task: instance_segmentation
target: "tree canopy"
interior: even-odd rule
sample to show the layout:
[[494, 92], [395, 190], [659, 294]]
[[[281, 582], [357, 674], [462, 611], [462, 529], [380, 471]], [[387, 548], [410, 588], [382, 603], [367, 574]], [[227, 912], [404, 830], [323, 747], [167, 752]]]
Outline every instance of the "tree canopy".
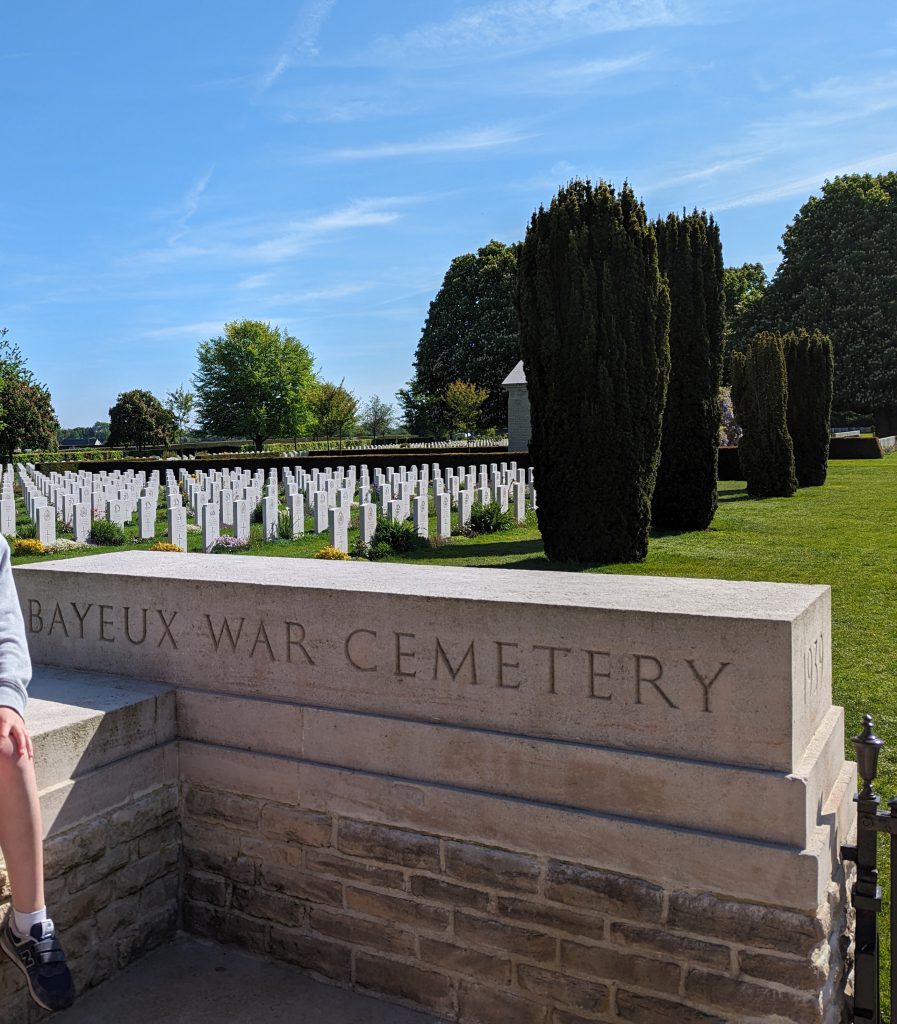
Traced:
[[7, 328], [0, 328], [0, 455], [9, 462], [17, 448], [56, 449], [58, 422], [55, 415], [49, 390], [34, 378], [19, 347], [9, 341]]
[[520, 358], [520, 339], [515, 299], [517, 283], [517, 248], [493, 240], [476, 252], [457, 256], [451, 263], [438, 293], [431, 303], [414, 358], [414, 376], [398, 394], [408, 429], [416, 433], [446, 433], [452, 426], [445, 398], [447, 388], [453, 381], [466, 380], [487, 390], [480, 424], [485, 427], [502, 427], [507, 421], [507, 398], [500, 384]]
[[193, 377], [198, 417], [205, 433], [225, 437], [251, 437], [259, 450], [270, 437], [295, 437], [303, 432], [310, 420], [309, 400], [316, 384], [312, 356], [307, 347], [283, 329], [259, 321], [245, 320], [226, 324], [223, 336], [200, 342], [197, 352], [198, 369]]
[[357, 398], [343, 386], [343, 381], [339, 384], [323, 381], [314, 388], [310, 397], [310, 407], [316, 423], [317, 431], [329, 438], [335, 435], [341, 436], [354, 428], [358, 407]]
[[373, 439], [389, 431], [393, 426], [395, 418], [395, 411], [392, 405], [381, 400], [378, 395], [373, 395], [362, 408], [359, 415], [359, 427], [363, 433], [370, 434]]
[[475, 429], [482, 414], [483, 406], [488, 396], [487, 390], [467, 381], [458, 380], [450, 383], [446, 389], [445, 398], [445, 403], [451, 425], [458, 431], [467, 432]]
[[726, 267], [723, 272], [723, 284], [725, 299], [725, 327], [726, 349], [730, 351], [744, 351], [756, 330], [755, 320], [759, 307], [758, 300], [761, 299], [768, 285], [768, 278], [762, 263], [746, 263], [736, 267]]
[[758, 304], [757, 326], [771, 330], [818, 329], [831, 337], [834, 348], [834, 408], [862, 412], [897, 411], [897, 171], [879, 175], [847, 175], [824, 183], [821, 195], [809, 198], [785, 231], [781, 247], [782, 263]]
[[166, 446], [172, 443], [177, 431], [175, 416], [150, 392], [141, 388], [120, 393], [115, 404], [109, 409], [110, 431], [107, 444], [111, 447], [134, 447], [141, 451], [150, 446]]

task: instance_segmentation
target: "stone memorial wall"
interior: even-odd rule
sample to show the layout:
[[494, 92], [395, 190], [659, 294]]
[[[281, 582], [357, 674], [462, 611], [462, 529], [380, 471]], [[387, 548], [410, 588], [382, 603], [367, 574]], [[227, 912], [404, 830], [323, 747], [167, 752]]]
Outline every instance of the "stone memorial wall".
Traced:
[[130, 552], [21, 567], [15, 572], [34, 660], [156, 681], [175, 688], [184, 855], [183, 921], [190, 930], [247, 946], [346, 984], [415, 1004], [461, 1022], [572, 1024], [589, 1021], [838, 1021], [845, 975], [841, 947], [844, 902], [838, 852], [852, 825], [855, 770], [844, 759], [844, 714], [831, 703], [830, 594], [824, 587], [553, 573]]

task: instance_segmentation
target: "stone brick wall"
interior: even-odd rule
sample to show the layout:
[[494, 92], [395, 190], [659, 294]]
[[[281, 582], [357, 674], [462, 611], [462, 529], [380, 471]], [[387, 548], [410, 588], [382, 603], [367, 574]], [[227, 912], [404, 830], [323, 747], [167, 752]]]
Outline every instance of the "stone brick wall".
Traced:
[[[79, 990], [93, 987], [172, 936], [178, 925], [181, 861], [178, 784], [168, 783], [49, 837], [45, 844], [46, 902], [60, 931]], [[23, 975], [3, 956], [0, 963], [0, 1020], [5, 1024], [27, 1024], [46, 1019], [46, 1013], [33, 1005], [26, 993]], [[3, 873], [0, 912], [5, 916], [10, 896]]]
[[188, 930], [293, 963], [332, 981], [420, 1007], [465, 1024], [575, 1024], [599, 1021], [691, 1024], [760, 1021], [834, 1024], [839, 1019], [846, 973], [841, 940], [844, 879], [830, 887], [828, 903], [813, 916], [686, 891], [668, 891], [650, 882], [578, 864], [239, 796], [185, 784], [182, 814], [185, 862], [184, 923]]

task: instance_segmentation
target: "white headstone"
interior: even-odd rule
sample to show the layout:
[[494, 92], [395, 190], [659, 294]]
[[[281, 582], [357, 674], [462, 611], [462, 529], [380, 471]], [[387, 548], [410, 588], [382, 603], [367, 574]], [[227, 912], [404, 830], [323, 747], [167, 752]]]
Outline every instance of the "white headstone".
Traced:
[[167, 517], [168, 537], [168, 543], [175, 545], [186, 551], [187, 549], [187, 518], [186, 509], [182, 506], [173, 506], [168, 509]]
[[45, 504], [37, 509], [37, 538], [41, 544], [48, 547], [56, 543], [56, 512], [55, 507]]
[[230, 489], [222, 489], [220, 493], [220, 520], [221, 526], [233, 526], [234, 492]]
[[150, 496], [144, 496], [138, 499], [138, 538], [141, 540], [151, 540], [155, 538], [156, 516], [156, 502], [154, 498]]
[[426, 495], [413, 497], [412, 501], [413, 521], [417, 535], [422, 538], [427, 538], [429, 535], [429, 503]]
[[262, 505], [263, 539], [267, 541], [276, 539], [278, 531], [278, 500], [276, 496], [268, 494], [263, 500]]
[[233, 502], [232, 520], [233, 534], [236, 538], [244, 540], [249, 540], [250, 536], [250, 519], [249, 504], [246, 499], [238, 499]]
[[438, 495], [435, 501], [436, 523], [436, 533], [437, 537], [446, 538], [450, 536], [451, 532], [451, 499], [450, 494], [443, 492]]
[[324, 532], [328, 529], [328, 503], [327, 492], [320, 490], [315, 493], [314, 513], [315, 531], [318, 535]]
[[205, 551], [209, 551], [218, 539], [220, 535], [220, 510], [217, 503], [207, 503], [201, 507], [202, 544]]
[[13, 498], [3, 498], [0, 502], [0, 533], [6, 536], [16, 536], [16, 515], [15, 502]]
[[518, 482], [511, 486], [511, 499], [513, 503], [515, 520], [518, 524], [524, 522], [526, 517], [525, 502], [525, 486]]
[[464, 527], [469, 523], [472, 503], [472, 492], [469, 488], [463, 490], [459, 490], [457, 498], [458, 514], [458, 523], [459, 527]]
[[72, 519], [73, 539], [79, 543], [83, 543], [87, 542], [91, 528], [91, 509], [89, 504], [82, 502], [75, 502], [72, 508]]
[[290, 494], [287, 500], [290, 518], [291, 536], [295, 538], [302, 536], [305, 530], [304, 497], [301, 493], [296, 492]]
[[125, 515], [124, 504], [119, 498], [106, 502], [106, 514], [109, 521], [123, 527], [125, 520]]
[[348, 534], [349, 514], [348, 509], [339, 506], [329, 509], [329, 545], [338, 550], [348, 552]]
[[372, 503], [364, 503], [359, 506], [359, 529], [361, 542], [366, 545], [370, 545], [373, 541], [374, 535], [376, 531], [377, 521], [377, 512], [376, 505]]

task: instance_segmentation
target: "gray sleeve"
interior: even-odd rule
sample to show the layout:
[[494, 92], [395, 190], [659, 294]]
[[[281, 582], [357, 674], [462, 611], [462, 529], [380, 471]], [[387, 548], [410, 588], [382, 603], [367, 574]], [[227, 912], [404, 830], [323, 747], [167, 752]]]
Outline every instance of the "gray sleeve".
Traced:
[[0, 706], [10, 707], [23, 717], [27, 698], [26, 688], [31, 678], [31, 662], [25, 633], [24, 622], [12, 573], [10, 550], [7, 541], [0, 534]]

